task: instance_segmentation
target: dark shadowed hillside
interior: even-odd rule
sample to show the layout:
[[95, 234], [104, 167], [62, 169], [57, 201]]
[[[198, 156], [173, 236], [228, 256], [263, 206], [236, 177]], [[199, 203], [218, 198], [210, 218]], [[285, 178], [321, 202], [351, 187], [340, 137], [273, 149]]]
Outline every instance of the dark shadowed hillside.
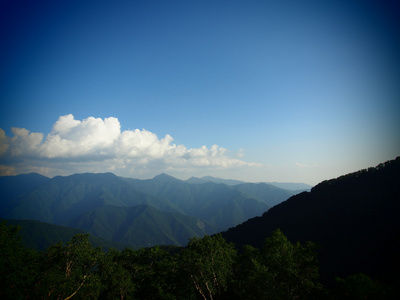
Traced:
[[365, 273], [375, 278], [385, 278], [396, 277], [399, 259], [400, 247], [400, 157], [398, 159], [381, 164], [374, 168], [363, 170], [320, 183], [309, 192], [304, 192], [294, 196], [274, 207], [265, 213], [223, 233], [224, 238], [229, 242], [233, 242], [239, 247], [246, 244], [261, 247], [264, 241], [275, 229], [280, 228], [291, 241], [315, 241], [319, 246], [321, 273], [324, 279], [331, 279], [335, 276], [344, 276], [360, 272]]
[[[60, 226], [32, 220], [6, 220], [0, 219], [0, 223], [4, 222], [8, 225], [12, 225], [21, 227], [19, 233], [21, 237], [22, 244], [29, 248], [42, 251], [53, 245], [60, 243], [66, 243], [72, 239], [72, 237], [78, 234], [89, 234], [86, 231], [79, 229]], [[127, 247], [133, 247], [132, 245], [112, 242], [92, 235], [88, 239], [94, 247], [101, 247], [104, 249], [110, 249], [110, 248], [122, 250]]]

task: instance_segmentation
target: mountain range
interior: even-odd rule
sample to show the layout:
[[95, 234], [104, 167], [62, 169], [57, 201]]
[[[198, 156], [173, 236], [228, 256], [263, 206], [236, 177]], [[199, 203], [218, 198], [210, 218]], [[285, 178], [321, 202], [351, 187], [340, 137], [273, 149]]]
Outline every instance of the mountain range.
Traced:
[[134, 247], [161, 245], [185, 245], [191, 237], [200, 237], [206, 234], [213, 234], [237, 225], [253, 217], [260, 215], [275, 205], [287, 199], [298, 191], [279, 188], [273, 185], [264, 183], [248, 183], [227, 181], [231, 184], [224, 183], [224, 180], [211, 177], [202, 178], [196, 183], [193, 178], [186, 181], [180, 180], [166, 174], [160, 174], [152, 179], [142, 180], [119, 177], [111, 173], [94, 174], [88, 173], [50, 178], [34, 173], [24, 175], [0, 177], [0, 218], [11, 220], [34, 220], [65, 227], [79, 229], [101, 238], [114, 242], [128, 244]]
[[331, 284], [336, 276], [343, 277], [358, 273], [364, 273], [378, 281], [396, 285], [400, 280], [398, 275], [400, 246], [400, 157], [373, 167], [324, 181], [312, 188], [298, 193], [294, 190], [283, 189], [267, 183], [247, 183], [210, 177], [192, 178], [185, 181], [163, 174], [147, 180], [123, 178], [110, 173], [98, 174], [77, 174], [69, 176], [49, 178], [36, 174], [0, 177], [0, 217], [11, 224], [20, 225], [24, 242], [32, 248], [43, 249], [56, 242], [70, 240], [73, 234], [90, 232], [92, 244], [121, 249], [128, 246], [133, 248], [157, 245], [169, 245], [184, 246], [190, 238], [221, 232], [226, 241], [234, 243], [239, 250], [244, 244], [262, 249], [265, 239], [279, 228], [291, 242], [316, 242], [322, 282]]
[[394, 160], [383, 163], [374, 168], [370, 168], [342, 176], [335, 179], [324, 181], [312, 188], [310, 192], [304, 192], [293, 196], [272, 208], [259, 217], [253, 218], [222, 233], [223, 237], [229, 242], [233, 242], [238, 248], [244, 245], [251, 245], [257, 248], [261, 248], [266, 238], [270, 236], [272, 232], [279, 228], [292, 242], [302, 242], [311, 241], [317, 243], [321, 270], [321, 275], [324, 280], [333, 281], [335, 276], [343, 277], [358, 273], [364, 273], [376, 279], [386, 282], [400, 279], [397, 274], [400, 267], [399, 255], [400, 251], [400, 156]]

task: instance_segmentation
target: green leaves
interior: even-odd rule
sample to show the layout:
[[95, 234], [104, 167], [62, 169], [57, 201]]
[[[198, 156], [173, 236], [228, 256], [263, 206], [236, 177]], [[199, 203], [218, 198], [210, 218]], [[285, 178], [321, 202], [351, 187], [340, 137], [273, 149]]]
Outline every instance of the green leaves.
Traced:
[[391, 289], [382, 285], [381, 283], [375, 282], [368, 276], [362, 273], [352, 275], [345, 278], [336, 278], [336, 285], [333, 293], [336, 299], [347, 300], [358, 300], [365, 299], [369, 300], [390, 299], [398, 299], [398, 293]]
[[186, 249], [182, 251], [181, 259], [183, 268], [186, 274], [193, 283], [196, 289], [204, 299], [213, 299], [214, 295], [219, 294], [223, 291], [227, 290], [228, 284], [233, 276], [233, 264], [236, 257], [236, 251], [234, 248], [233, 244], [228, 244], [220, 234], [211, 237], [206, 235], [203, 239], [194, 238], [190, 241]]
[[105, 299], [131, 299], [135, 291], [135, 286], [132, 280], [132, 275], [129, 269], [124, 266], [124, 259], [122, 255], [119, 251], [115, 250], [110, 250], [103, 258], [99, 266], [99, 274], [101, 279], [102, 285], [102, 297]]
[[[233, 244], [227, 243], [220, 234], [191, 239], [186, 248], [175, 248], [168, 251], [159, 247], [143, 248], [135, 250], [127, 248], [123, 251], [111, 250], [107, 253], [91, 245], [87, 235], [76, 235], [66, 244], [58, 243], [41, 252], [30, 250], [21, 245], [17, 227], [1, 223], [0, 228], [0, 295], [2, 299], [144, 299], [227, 299], [231, 300], [240, 299], [321, 299], [329, 296], [318, 282], [318, 264], [315, 245], [310, 242], [303, 244], [290, 242], [281, 231], [277, 230], [265, 240], [264, 245], [261, 249], [246, 245], [239, 255]], [[338, 285], [331, 296], [340, 299], [378, 299], [384, 296], [388, 299], [396, 293], [362, 274], [336, 280]]]
[[80, 299], [97, 299], [101, 288], [99, 275], [97, 273], [98, 266], [104, 254], [100, 248], [93, 248], [88, 239], [89, 235], [76, 235], [65, 246], [60, 243], [48, 248], [44, 254], [41, 266], [42, 267], [36, 292], [40, 295], [47, 294], [49, 298], [60, 299], [69, 299], [73, 297]]
[[19, 230], [18, 226], [7, 226], [5, 222], [1, 222], [0, 225], [0, 298], [5, 299], [18, 299], [23, 298], [29, 288], [35, 280], [35, 272], [37, 265], [37, 259], [38, 257], [35, 251], [28, 249], [21, 245], [20, 241]]
[[246, 246], [243, 253], [240, 258], [239, 265], [236, 269], [238, 273], [237, 282], [235, 286], [236, 292], [240, 299], [252, 299], [256, 298], [275, 299], [309, 299], [312, 294], [319, 291], [321, 287], [317, 280], [319, 276], [318, 269], [318, 263], [316, 257], [315, 246], [311, 243], [307, 243], [304, 247], [300, 243], [292, 244], [283, 233], [278, 229], [270, 237], [265, 240], [264, 247], [260, 250], [250, 246]]
[[318, 271], [318, 266], [316, 258], [315, 247], [313, 244], [307, 244], [303, 246], [299, 243], [293, 244], [286, 238], [282, 232], [278, 229], [270, 237], [266, 239], [265, 244], [262, 250], [262, 260], [264, 264], [268, 266], [273, 276], [270, 283], [277, 288], [278, 299], [283, 299], [306, 298], [314, 288], [318, 288], [317, 280], [319, 276]]

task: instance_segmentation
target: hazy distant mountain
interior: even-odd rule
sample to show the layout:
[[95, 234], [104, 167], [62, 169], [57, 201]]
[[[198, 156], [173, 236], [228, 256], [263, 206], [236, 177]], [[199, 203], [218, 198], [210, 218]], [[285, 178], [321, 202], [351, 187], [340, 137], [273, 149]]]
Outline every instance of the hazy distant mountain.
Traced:
[[[221, 183], [232, 186], [245, 183], [247, 182], [237, 180], [229, 179], [225, 179], [209, 176], [205, 176], [200, 178], [196, 177], [190, 177], [190, 178], [186, 180], [186, 182], [191, 183], [197, 184], [204, 183], [208, 182]], [[279, 188], [293, 191], [298, 192], [309, 190], [313, 187], [312, 186], [304, 183], [279, 182], [266, 182], [263, 184], [267, 184], [272, 185]]]
[[317, 243], [320, 247], [321, 274], [327, 278], [333, 279], [334, 276], [344, 276], [357, 273], [366, 273], [374, 278], [385, 277], [386, 280], [395, 274], [400, 266], [398, 256], [400, 251], [400, 158], [374, 167], [320, 183], [309, 192], [304, 192], [294, 196], [269, 210], [260, 217], [253, 218], [223, 233], [223, 237], [239, 246], [248, 244], [261, 248], [265, 239], [279, 227], [291, 241], [312, 241]]
[[205, 176], [200, 178], [196, 177], [192, 177], [186, 180], [186, 182], [191, 183], [196, 183], [194, 184], [210, 182], [218, 183], [222, 183], [228, 185], [234, 185], [242, 183], [245, 183], [242, 181], [230, 179], [225, 179], [209, 176]]
[[[74, 226], [114, 241], [122, 240], [137, 245], [153, 245], [159, 243], [170, 243], [181, 246], [190, 237], [203, 234], [196, 225], [197, 219], [205, 223], [207, 233], [213, 233], [217, 230], [224, 230], [241, 223], [252, 217], [260, 215], [276, 204], [287, 199], [294, 192], [263, 184], [249, 184], [243, 183], [233, 186], [211, 182], [196, 184], [186, 182], [165, 174], [161, 174], [149, 180], [132, 179], [119, 177], [111, 173], [97, 174], [86, 173], [67, 176], [58, 176], [50, 179], [37, 174], [20, 175], [11, 177], [0, 177], [0, 200], [0, 217], [10, 219], [21, 219], [37, 220], [53, 224]], [[138, 206], [146, 207], [145, 214], [128, 219], [132, 224], [120, 224], [120, 220], [133, 213], [133, 208]], [[118, 229], [120, 234], [115, 234]], [[164, 225], [169, 222], [170, 226]]]
[[[268, 205], [266, 199], [270, 196], [266, 194], [262, 195], [266, 198], [261, 201], [243, 193], [234, 187], [210, 182], [199, 184], [190, 184], [186, 182], [165, 174], [162, 174], [150, 180], [130, 180], [130, 182], [135, 189], [158, 199], [163, 199], [168, 202], [175, 211], [184, 214], [205, 220], [211, 224], [219, 228], [227, 228], [237, 225], [254, 216], [260, 215], [273, 205]], [[281, 198], [282, 201], [290, 197], [285, 193]]]
[[234, 190], [235, 189], [241, 192], [241, 193], [266, 204], [270, 207], [272, 207], [282, 202], [282, 199], [287, 199], [297, 193], [298, 191], [287, 190], [265, 183], [242, 183], [234, 186]]
[[303, 183], [299, 183], [281, 182], [268, 182], [268, 184], [270, 184], [280, 188], [295, 191], [308, 191], [314, 186]]

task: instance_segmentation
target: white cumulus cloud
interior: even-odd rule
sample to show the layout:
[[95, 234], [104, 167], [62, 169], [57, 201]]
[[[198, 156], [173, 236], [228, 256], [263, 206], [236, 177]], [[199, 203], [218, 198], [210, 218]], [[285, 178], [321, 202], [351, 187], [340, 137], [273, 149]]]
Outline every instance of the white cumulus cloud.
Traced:
[[72, 114], [59, 117], [51, 131], [46, 137], [41, 133], [31, 132], [24, 128], [12, 128], [13, 137], [6, 136], [4, 130], [0, 129], [0, 164], [17, 171], [44, 170], [49, 176], [79, 172], [103, 172], [110, 171], [127, 176], [140, 176], [153, 175], [163, 172], [169, 172], [189, 170], [196, 168], [234, 168], [259, 166], [259, 164], [247, 162], [227, 155], [228, 150], [215, 144], [210, 147], [202, 146], [198, 148], [187, 148], [183, 145], [176, 145], [169, 134], [160, 139], [155, 133], [142, 129], [121, 131], [121, 125], [117, 118], [111, 117], [103, 119], [91, 117], [81, 120], [76, 120]]
[[26, 129], [22, 128], [14, 128], [10, 129], [15, 136], [8, 140], [8, 144], [0, 146], [0, 148], [6, 148], [11, 151], [11, 156], [36, 156], [39, 151], [39, 148], [43, 139], [43, 133], [32, 133]]
[[73, 115], [70, 114], [65, 116], [61, 116], [54, 125], [52, 131], [47, 137], [40, 149], [40, 155], [48, 158], [67, 157], [76, 157], [88, 155], [104, 155], [109, 148], [111, 147], [121, 134], [119, 121], [115, 118], [107, 118], [103, 119], [90, 117], [81, 121], [74, 119]]

